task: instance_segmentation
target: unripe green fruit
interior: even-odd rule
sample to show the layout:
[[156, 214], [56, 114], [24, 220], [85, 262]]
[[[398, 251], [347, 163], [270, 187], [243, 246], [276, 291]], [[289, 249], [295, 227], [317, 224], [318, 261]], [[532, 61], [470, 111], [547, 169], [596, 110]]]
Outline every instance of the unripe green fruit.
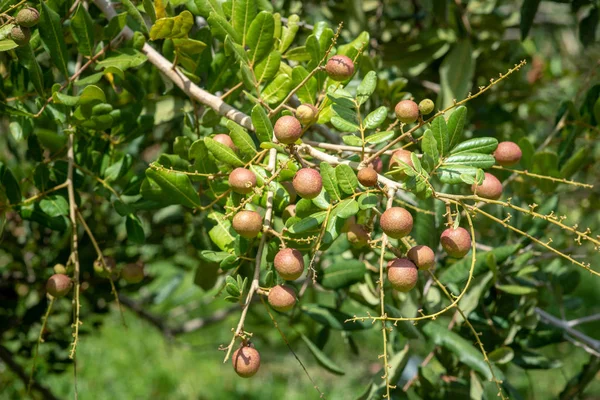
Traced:
[[126, 265], [121, 272], [121, 276], [126, 282], [134, 284], [141, 282], [144, 278], [144, 267], [143, 263], [132, 263]]
[[418, 280], [418, 270], [413, 262], [406, 258], [398, 258], [389, 263], [388, 264], [387, 275], [389, 281], [394, 289], [401, 292], [408, 292], [415, 286]]
[[398, 102], [395, 108], [395, 113], [398, 119], [403, 123], [408, 124], [417, 121], [419, 114], [419, 107], [414, 101], [410, 100], [403, 100]]
[[281, 277], [282, 279], [292, 281], [298, 279], [304, 271], [304, 260], [301, 252], [295, 249], [290, 248], [286, 248], [279, 251], [274, 258], [274, 268]]
[[[412, 152], [402, 149], [397, 149], [392, 155], [389, 162], [389, 169], [391, 170], [397, 168], [401, 165], [400, 162], [401, 161], [411, 167], [414, 167], [411, 157]], [[398, 172], [397, 174], [400, 179], [404, 179], [407, 175], [403, 172]]]
[[229, 180], [228, 178], [229, 185], [234, 192], [241, 194], [247, 194], [251, 192], [257, 183], [257, 179], [255, 173], [247, 169], [243, 168], [235, 168], [229, 175]]
[[358, 224], [353, 224], [349, 226], [347, 233], [347, 237], [348, 241], [353, 247], [357, 248], [361, 248], [367, 245], [370, 239], [369, 233], [364, 225]]
[[233, 229], [241, 236], [248, 239], [255, 238], [262, 230], [262, 217], [258, 212], [254, 211], [242, 210], [235, 215], [232, 222]]
[[62, 274], [55, 274], [50, 277], [47, 282], [46, 287], [47, 292], [51, 295], [56, 298], [63, 297], [70, 291], [72, 286], [72, 282], [70, 278], [66, 275]]
[[418, 245], [413, 247], [408, 251], [407, 256], [419, 269], [423, 270], [427, 270], [435, 265], [435, 254], [431, 248], [427, 246], [423, 245]]
[[296, 215], [296, 205], [294, 204], [289, 204], [284, 210], [282, 214], [282, 219], [284, 223], [290, 218], [295, 217]]
[[66, 274], [67, 272], [67, 270], [65, 266], [61, 264], [56, 264], [53, 268], [54, 273], [57, 274]]
[[296, 302], [296, 296], [294, 290], [290, 287], [283, 285], [278, 285], [270, 289], [268, 296], [268, 301], [271, 306], [276, 310], [281, 312], [285, 312], [291, 310], [294, 306]]
[[104, 258], [104, 262], [108, 271], [106, 271], [102, 262], [100, 259], [94, 260], [93, 267], [96, 274], [101, 277], [108, 277], [110, 271], [112, 279], [116, 279], [118, 277], [115, 272], [116, 262], [114, 258], [106, 256]]
[[433, 101], [429, 99], [424, 99], [419, 103], [418, 108], [421, 115], [427, 115], [434, 111], [435, 105]]
[[380, 157], [376, 157], [369, 165], [371, 167], [378, 173], [381, 173], [383, 169], [383, 163]]
[[17, 45], [22, 46], [28, 44], [30, 40], [31, 34], [30, 29], [26, 27], [14, 26], [11, 30], [10, 35], [10, 39], [12, 39]]
[[484, 198], [495, 200], [499, 199], [502, 194], [502, 183], [493, 175], [489, 173], [485, 173], [483, 182], [480, 186], [475, 183], [471, 186], [471, 189], [474, 194]]
[[16, 16], [15, 20], [17, 24], [23, 27], [32, 27], [36, 25], [39, 21], [40, 15], [37, 9], [31, 7], [27, 7], [20, 10]]
[[303, 134], [301, 125], [299, 120], [292, 116], [287, 115], [278, 119], [275, 124], [274, 129], [274, 134], [277, 139], [280, 143], [288, 145], [296, 142]]
[[464, 228], [458, 227], [457, 229], [449, 228], [444, 231], [441, 236], [441, 245], [448, 255], [454, 258], [462, 258], [468, 253], [471, 248], [471, 236]]
[[233, 142], [230, 136], [226, 134], [218, 134], [213, 137], [213, 141], [214, 140], [228, 147], [233, 151], [237, 151], [237, 148]]
[[313, 105], [309, 104], [301, 104], [296, 110], [296, 117], [302, 124], [307, 125], [314, 122], [318, 119], [319, 109]]
[[310, 168], [302, 168], [296, 172], [292, 182], [295, 190], [297, 194], [306, 199], [312, 199], [318, 196], [322, 189], [322, 179], [320, 174], [317, 170]]
[[517, 164], [520, 160], [522, 156], [522, 152], [520, 148], [516, 143], [508, 141], [499, 143], [493, 155], [495, 159], [497, 164], [503, 166], [511, 166]]
[[335, 55], [328, 60], [326, 64], [326, 71], [330, 79], [337, 81], [344, 81], [352, 77], [354, 73], [354, 64], [352, 60], [348, 57], [343, 55]]
[[235, 371], [240, 377], [247, 378], [251, 377], [257, 373], [259, 369], [260, 365], [260, 355], [258, 351], [252, 347], [248, 346], [243, 346], [235, 351], [234, 352], [232, 358], [232, 364]]
[[368, 187], [372, 187], [377, 185], [378, 175], [374, 168], [368, 167], [359, 170], [357, 176], [358, 180], [363, 186]]
[[382, 214], [380, 218], [380, 225], [385, 234], [392, 238], [399, 239], [409, 234], [413, 227], [413, 217], [407, 210], [401, 207], [391, 207]]

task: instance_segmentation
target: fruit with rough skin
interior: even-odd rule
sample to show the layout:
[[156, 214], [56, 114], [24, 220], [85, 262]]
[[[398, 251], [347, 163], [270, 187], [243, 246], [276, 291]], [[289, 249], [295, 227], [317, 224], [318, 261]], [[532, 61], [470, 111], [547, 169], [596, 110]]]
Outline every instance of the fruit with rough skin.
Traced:
[[335, 81], [344, 81], [351, 78], [354, 73], [354, 64], [352, 60], [348, 57], [343, 55], [335, 55], [328, 60], [325, 68], [329, 78]]
[[281, 312], [285, 312], [291, 310], [294, 306], [296, 302], [296, 296], [294, 290], [290, 287], [283, 285], [278, 285], [271, 288], [268, 295], [268, 301], [272, 308], [276, 310]]
[[415, 286], [418, 280], [418, 272], [417, 268], [413, 262], [406, 258], [396, 258], [390, 263], [388, 263], [387, 273], [388, 279], [394, 289], [401, 292], [408, 292]]
[[454, 258], [462, 258], [468, 253], [471, 248], [471, 237], [467, 230], [461, 227], [455, 229], [449, 228], [444, 231], [441, 236], [441, 245], [448, 255]]
[[434, 102], [430, 99], [424, 99], [418, 104], [418, 108], [421, 115], [427, 115], [434, 111], [435, 107], [435, 106]]
[[358, 171], [357, 177], [359, 182], [366, 187], [371, 187], [376, 186], [378, 178], [378, 174], [375, 169], [370, 167], [366, 167]]
[[493, 175], [489, 173], [485, 173], [483, 181], [481, 185], [477, 185], [477, 183], [472, 183], [471, 190], [474, 194], [484, 198], [495, 200], [499, 199], [502, 194], [502, 183]]
[[503, 166], [511, 166], [517, 164], [520, 160], [522, 156], [522, 152], [520, 148], [516, 143], [509, 141], [500, 142], [497, 147], [493, 154], [497, 164]]
[[361, 248], [367, 245], [370, 239], [369, 233], [363, 224], [353, 224], [348, 227], [347, 233], [347, 237], [348, 241], [353, 247], [357, 248]]
[[308, 168], [302, 168], [296, 172], [292, 182], [294, 189], [299, 196], [306, 199], [312, 199], [318, 196], [322, 189], [322, 178], [320, 174], [316, 169]]
[[418, 245], [413, 247], [408, 251], [407, 256], [420, 270], [427, 270], [435, 265], [435, 254], [432, 249], [428, 246], [424, 245]]
[[[395, 150], [390, 159], [389, 164], [389, 169], [391, 170], [397, 168], [401, 166], [400, 161], [410, 166], [410, 167], [414, 167], [411, 157], [412, 152], [403, 149]], [[401, 179], [403, 179], [407, 176], [404, 172], [399, 172], [395, 174]]]
[[285, 115], [287, 116], [283, 116], [277, 120], [274, 126], [274, 134], [277, 139], [280, 143], [288, 145], [296, 142], [303, 135], [302, 127], [298, 119], [289, 115]]
[[297, 107], [295, 115], [296, 117], [302, 124], [307, 125], [314, 122], [318, 120], [319, 109], [311, 104], [306, 103]]
[[234, 192], [241, 194], [247, 194], [251, 192], [257, 183], [257, 179], [255, 173], [247, 169], [239, 167], [233, 170], [229, 175], [229, 180], [228, 178], [229, 185]]
[[232, 225], [234, 230], [241, 236], [248, 239], [255, 238], [262, 230], [262, 223], [263, 223], [261, 215], [257, 211], [242, 210], [237, 213], [233, 218]]
[[304, 271], [304, 260], [301, 252], [295, 249], [289, 248], [281, 249], [275, 256], [274, 261], [274, 267], [275, 269], [282, 279], [292, 281], [298, 279]]
[[234, 351], [232, 358], [233, 367], [238, 376], [245, 378], [253, 377], [258, 371], [260, 367], [260, 355], [258, 351], [254, 348], [248, 345], [244, 345], [238, 349]]
[[46, 285], [46, 289], [49, 294], [56, 298], [64, 297], [67, 293], [68, 294], [72, 287], [72, 282], [70, 278], [66, 275], [62, 274], [53, 274], [48, 280]]
[[121, 272], [121, 276], [126, 282], [134, 284], [141, 282], [144, 278], [145, 274], [144, 273], [144, 264], [139, 262], [137, 263], [131, 263], [124, 266]]
[[230, 136], [226, 134], [216, 134], [212, 139], [228, 147], [235, 152], [237, 149]]
[[23, 27], [27, 27], [29, 28], [35, 26], [39, 21], [40, 15], [37, 9], [31, 7], [27, 7], [20, 10], [17, 14], [15, 18], [15, 22], [19, 25]]
[[382, 214], [380, 218], [380, 225], [385, 234], [392, 238], [399, 239], [409, 234], [413, 227], [413, 217], [407, 210], [401, 207], [391, 207]]
[[22, 46], [28, 44], [30, 40], [31, 36], [31, 32], [29, 28], [23, 26], [23, 27], [16, 25], [11, 29], [10, 33], [10, 37], [18, 46]]
[[403, 123], [408, 124], [417, 121], [419, 114], [419, 109], [418, 104], [411, 100], [403, 100], [398, 102], [395, 108], [395, 113], [397, 118]]

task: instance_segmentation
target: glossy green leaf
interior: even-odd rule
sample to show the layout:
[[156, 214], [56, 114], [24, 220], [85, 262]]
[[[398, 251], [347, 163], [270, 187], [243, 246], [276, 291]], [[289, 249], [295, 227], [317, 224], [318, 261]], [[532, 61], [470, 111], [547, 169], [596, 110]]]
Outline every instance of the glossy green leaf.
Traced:
[[303, 334], [301, 334], [302, 339], [309, 349], [319, 364], [329, 371], [335, 374], [339, 375], [343, 375], [346, 373], [337, 365], [307, 337]]
[[40, 16], [39, 25], [40, 37], [45, 46], [48, 50], [51, 59], [56, 66], [65, 77], [69, 77], [68, 64], [69, 57], [65, 41], [65, 37], [60, 16], [48, 6], [46, 2], [41, 2], [40, 9]]
[[362, 139], [352, 134], [347, 134], [349, 135], [342, 136], [342, 140], [346, 145], [359, 147], [362, 146]]
[[453, 148], [455, 146], [461, 141], [465, 124], [467, 109], [463, 106], [459, 106], [453, 111], [448, 120], [447, 124], [448, 130], [449, 144], [449, 148]]
[[69, 213], [69, 205], [67, 201], [64, 196], [60, 195], [50, 195], [52, 196], [47, 196], [41, 199], [39, 205], [41, 210], [49, 216], [51, 217], [62, 216], [67, 216]]
[[211, 212], [208, 216], [209, 219], [213, 221], [215, 225], [209, 232], [209, 236], [214, 243], [223, 251], [230, 251], [234, 249], [235, 237], [239, 235], [232, 229], [231, 221], [226, 218], [225, 215], [217, 212]]
[[442, 165], [436, 172], [437, 175], [442, 183], [455, 184], [462, 183], [463, 181], [461, 177], [463, 175], [468, 175], [475, 176], [478, 170], [477, 167], [458, 165], [450, 165], [446, 166]]
[[495, 138], [487, 137], [482, 137], [480, 138], [475, 138], [467, 140], [455, 146], [449, 153], [453, 155], [455, 154], [468, 153], [478, 153], [489, 154], [493, 153], [496, 149], [499, 141]]
[[194, 0], [199, 12], [202, 17], [207, 18], [210, 16], [211, 12], [213, 12], [219, 15], [225, 19], [225, 15], [222, 8], [220, 0]]
[[257, 7], [256, 0], [232, 0], [232, 14], [231, 18], [233, 29], [241, 34], [242, 38], [241, 46], [245, 46], [248, 42], [247, 37], [247, 33], [252, 22], [255, 18], [257, 14]]
[[0, 40], [0, 52], [11, 50], [18, 47], [18, 46], [13, 40], [7, 39], [3, 39], [5, 40]]
[[216, 159], [231, 166], [236, 167], [243, 167], [244, 163], [235, 153], [232, 149], [225, 145], [212, 139], [207, 137], [203, 140], [207, 148], [213, 155]]
[[355, 132], [359, 131], [359, 126], [354, 123], [348, 121], [338, 116], [332, 116], [331, 121], [332, 125], [337, 129], [342, 132]]
[[118, 53], [114, 53], [107, 57], [103, 60], [97, 62], [96, 69], [115, 67], [120, 70], [124, 71], [128, 69], [137, 67], [141, 65], [147, 61], [147, 57], [142, 53], [134, 49], [119, 49]]
[[136, 21], [141, 31], [146, 34], [148, 33], [148, 30], [144, 20], [141, 14], [134, 4], [133, 4], [131, 0], [122, 0], [122, 4], [125, 9], [130, 17], [135, 21]]
[[73, 36], [79, 46], [77, 46], [79, 53], [88, 56], [93, 55], [94, 44], [95, 42], [94, 38], [93, 23], [92, 19], [88, 11], [84, 8], [82, 4], [79, 4], [71, 20], [71, 25], [70, 25]]
[[496, 287], [499, 291], [509, 294], [517, 296], [522, 296], [530, 294], [537, 293], [537, 289], [536, 288], [517, 285], [513, 285], [509, 284], [503, 285], [498, 284]]
[[365, 193], [359, 196], [357, 201], [360, 209], [364, 210], [375, 207], [379, 202], [379, 198], [376, 194], [372, 193]]
[[342, 199], [340, 188], [337, 181], [336, 172], [334, 168], [330, 164], [325, 162], [320, 162], [320, 171], [322, 178], [324, 188], [328, 193], [333, 201], [338, 201]]
[[446, 155], [450, 149], [450, 137], [449, 137], [447, 124], [443, 116], [441, 115], [432, 120], [431, 129], [433, 136], [436, 141], [439, 154], [442, 156]]
[[100, 87], [93, 85], [89, 85], [84, 88], [79, 96], [79, 104], [85, 105], [87, 104], [91, 104], [106, 103], [106, 96]]
[[434, 163], [437, 164], [440, 156], [438, 145], [436, 139], [433, 134], [432, 130], [427, 129], [423, 135], [421, 143], [421, 147], [424, 153], [430, 156]]
[[498, 348], [487, 354], [490, 361], [496, 364], [506, 364], [510, 362], [514, 357], [514, 352], [512, 348], [504, 346]]
[[327, 211], [322, 211], [313, 214], [305, 218], [289, 227], [289, 232], [294, 234], [301, 233], [312, 230], [320, 226], [324, 222], [327, 215]]
[[264, 59], [254, 66], [254, 70], [256, 78], [259, 83], [267, 81], [273, 78], [277, 73], [279, 69], [281, 61], [281, 53], [278, 51], [271, 51]]
[[358, 187], [358, 180], [355, 173], [351, 167], [344, 164], [340, 164], [335, 168], [335, 172], [338, 185], [343, 192], [347, 194], [353, 194]]
[[299, 28], [298, 21], [299, 23], [299, 17], [295, 14], [291, 14], [288, 18], [287, 26], [282, 28], [282, 35], [279, 50], [281, 53], [285, 53], [286, 51], [293, 42]]
[[334, 290], [344, 288], [350, 286], [355, 283], [363, 281], [366, 268], [363, 262], [356, 260], [344, 260], [335, 263], [325, 269], [319, 277], [321, 285], [326, 288]]
[[262, 60], [270, 51], [273, 47], [274, 39], [274, 19], [272, 14], [262, 10], [251, 23], [248, 31], [246, 43], [250, 49], [249, 56], [250, 64], [253, 65]]
[[178, 38], [185, 37], [188, 33], [193, 25], [194, 21], [193, 16], [189, 11], [185, 10], [182, 13], [175, 17], [170, 17], [157, 19], [151, 29], [149, 35], [151, 40], [154, 40], [170, 38]]
[[389, 141], [395, 138], [397, 134], [395, 131], [383, 131], [370, 135], [365, 138], [365, 142], [371, 144], [377, 144]]
[[377, 73], [374, 71], [369, 71], [365, 76], [359, 85], [357, 89], [357, 94], [356, 98], [359, 105], [364, 104], [373, 93], [375, 91], [377, 84]]
[[[313, 104], [315, 100], [317, 92], [317, 81], [315, 77], [311, 77], [296, 93], [300, 101], [303, 103]], [[292, 78], [294, 87], [299, 86], [310, 73], [302, 66], [297, 66], [293, 68], [292, 74]]]
[[242, 156], [245, 161], [250, 161], [257, 153], [256, 147], [250, 135], [246, 131], [246, 130], [236, 123], [230, 120], [228, 120], [226, 124], [230, 131], [230, 136], [233, 141], [235, 145], [239, 150]]
[[307, 304], [301, 307], [302, 312], [321, 324], [336, 330], [345, 330], [349, 331], [369, 329], [375, 326], [368, 321], [346, 322], [345, 321], [352, 318], [352, 316], [343, 312], [327, 307], [316, 304]]
[[459, 154], [451, 155], [445, 159], [442, 165], [444, 167], [451, 167], [457, 165], [468, 166], [480, 168], [489, 168], [495, 164], [495, 160], [493, 156], [488, 154], [472, 153], [465, 152]]
[[359, 207], [357, 201], [351, 198], [350, 199], [346, 199], [337, 204], [332, 214], [333, 215], [343, 219], [346, 219], [357, 214], [359, 210]]
[[127, 237], [128, 241], [138, 244], [142, 244], [145, 243], [145, 233], [141, 222], [137, 216], [133, 214], [131, 214], [126, 217], [126, 223]]
[[225, 38], [226, 48], [234, 54], [237, 61], [244, 65], [249, 65], [249, 61], [248, 56], [244, 47], [233, 40], [230, 35]]
[[211, 12], [209, 18], [207, 20], [211, 28], [211, 33], [216, 37], [224, 41], [226, 36], [230, 36], [236, 43], [242, 43], [242, 37], [241, 32], [234, 30], [233, 26], [222, 16], [214, 12]]
[[367, 115], [363, 122], [363, 126], [367, 129], [375, 129], [381, 125], [385, 120], [387, 118], [388, 110], [386, 106], [381, 106]]
[[251, 114], [252, 122], [255, 129], [256, 134], [260, 142], [271, 142], [272, 137], [273, 133], [273, 126], [264, 108], [260, 104], [253, 107]]
[[[475, 68], [475, 58], [470, 38], [465, 38], [455, 43], [440, 65], [439, 74], [440, 72], [440, 84], [441, 88], [440, 97], [438, 101], [440, 108], [446, 108], [454, 104], [454, 101], [459, 101], [466, 98], [473, 84], [473, 80]], [[451, 140], [451, 148], [453, 142]]]
[[179, 53], [184, 53], [190, 55], [195, 55], [199, 54], [206, 48], [206, 44], [202, 41], [186, 38], [178, 38], [173, 40], [173, 44]]
[[539, 6], [541, 0], [524, 0], [521, 5], [521, 14], [520, 23], [521, 39], [524, 40], [527, 36], [533, 22]]
[[263, 100], [269, 104], [273, 104], [281, 102], [289, 93], [293, 87], [293, 83], [291, 79], [288, 75], [283, 74], [277, 76], [274, 80], [265, 87], [262, 93], [263, 95]]
[[31, 81], [37, 93], [42, 96], [44, 95], [44, 77], [40, 66], [36, 58], [33, 50], [30, 44], [25, 45], [17, 47], [15, 51], [18, 57], [20, 63], [28, 70]]
[[146, 170], [146, 177], [151, 180], [157, 185], [172, 204], [180, 204], [190, 208], [194, 208], [200, 206], [200, 199], [197, 192], [193, 186], [189, 178], [186, 174], [180, 172], [174, 171], [157, 170], [150, 168]]

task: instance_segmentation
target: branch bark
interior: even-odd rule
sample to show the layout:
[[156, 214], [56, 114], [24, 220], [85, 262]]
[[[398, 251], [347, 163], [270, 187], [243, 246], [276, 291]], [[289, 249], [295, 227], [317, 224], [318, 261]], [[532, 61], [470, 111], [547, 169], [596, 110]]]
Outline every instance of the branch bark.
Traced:
[[535, 311], [544, 323], [558, 328], [564, 331], [568, 335], [580, 342], [597, 353], [600, 353], [600, 341], [592, 338], [573, 328], [568, 322], [558, 318], [539, 308], [535, 308]]

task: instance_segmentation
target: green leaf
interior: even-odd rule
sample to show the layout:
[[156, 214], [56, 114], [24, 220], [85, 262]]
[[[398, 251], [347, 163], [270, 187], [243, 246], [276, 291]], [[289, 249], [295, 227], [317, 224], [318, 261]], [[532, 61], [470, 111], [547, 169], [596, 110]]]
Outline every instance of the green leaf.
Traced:
[[147, 27], [143, 18], [141, 14], [133, 3], [129, 0], [122, 0], [122, 3], [129, 16], [135, 21], [136, 21], [139, 26], [141, 31], [146, 34], [148, 33]]
[[67, 215], [69, 214], [69, 205], [67, 201], [64, 196], [60, 195], [51, 195], [43, 198], [40, 202], [40, 209], [49, 216], [52, 217]]
[[521, 16], [520, 23], [521, 39], [524, 40], [527, 36], [533, 22], [539, 6], [541, 0], [524, 0], [521, 6]]
[[141, 222], [137, 216], [133, 214], [131, 214], [126, 217], [127, 240], [137, 244], [141, 244], [145, 243], [145, 235], [143, 227]]
[[217, 224], [209, 231], [209, 236], [213, 242], [223, 251], [232, 251], [234, 247], [235, 239], [238, 234], [233, 229], [230, 221], [225, 216], [225, 215], [217, 212], [213, 212], [208, 215], [208, 218]]
[[3, 39], [5, 40], [0, 40], [0, 52], [11, 50], [18, 47], [18, 46], [13, 40], [7, 39]]
[[366, 268], [363, 262], [356, 260], [344, 260], [335, 263], [324, 269], [323, 273], [319, 275], [320, 283], [324, 288], [335, 290], [350, 286], [355, 283], [363, 281]]
[[449, 144], [449, 148], [452, 148], [458, 144], [462, 138], [465, 122], [467, 109], [463, 106], [460, 106], [454, 110], [450, 116], [447, 124], [448, 130]]
[[466, 98], [472, 86], [475, 67], [475, 59], [472, 46], [470, 39], [466, 38], [455, 43], [442, 62], [439, 69], [440, 77], [441, 94], [438, 103], [442, 109], [446, 108], [453, 105], [455, 100], [458, 101]]
[[341, 193], [338, 184], [335, 170], [330, 164], [325, 162], [320, 162], [320, 171], [322, 178], [323, 186], [333, 201], [337, 201], [341, 200]]
[[368, 321], [346, 322], [345, 321], [353, 317], [350, 315], [332, 308], [323, 306], [316, 304], [307, 304], [301, 307], [302, 312], [321, 324], [336, 330], [344, 330], [349, 331], [371, 329], [374, 325]]
[[327, 215], [327, 211], [322, 211], [313, 214], [295, 223], [288, 228], [289, 232], [294, 234], [301, 233], [312, 230], [320, 226], [324, 221]]
[[187, 174], [176, 171], [156, 170], [149, 167], [146, 171], [146, 177], [158, 185], [164, 194], [172, 204], [180, 204], [190, 208], [195, 208], [200, 206], [200, 199], [197, 192], [193, 186]]
[[436, 172], [439, 178], [442, 183], [453, 184], [463, 183], [462, 175], [476, 176], [478, 168], [469, 166], [457, 165], [447, 165], [449, 166], [442, 165]]
[[442, 156], [446, 155], [449, 151], [450, 147], [450, 140], [448, 132], [448, 128], [444, 117], [441, 115], [434, 119], [431, 125], [431, 129], [433, 136], [436, 141], [439, 154]]
[[241, 45], [243, 46], [247, 45], [247, 33], [252, 22], [255, 18], [257, 14], [257, 7], [256, 0], [233, 0], [231, 20], [234, 30], [241, 33], [242, 39]]
[[[317, 81], [315, 77], [311, 77], [296, 93], [299, 99], [303, 103], [307, 103], [312, 104], [314, 103], [317, 91]], [[294, 87], [296, 87], [310, 74], [304, 67], [300, 66], [295, 66], [292, 71], [292, 78]]]
[[342, 140], [346, 145], [353, 146], [358, 146], [358, 147], [362, 146], [362, 139], [352, 134], [347, 134], [349, 135], [342, 136]]
[[342, 132], [355, 132], [359, 131], [359, 126], [354, 123], [348, 121], [338, 116], [332, 116], [331, 121], [332, 125], [337, 129]]
[[88, 11], [84, 8], [82, 4], [79, 4], [71, 20], [71, 25], [70, 25], [73, 36], [77, 43], [78, 52], [84, 55], [89, 56], [93, 55], [94, 43], [93, 21]]
[[466, 152], [458, 154], [449, 156], [444, 161], [442, 165], [444, 167], [453, 166], [457, 165], [468, 166], [480, 168], [489, 168], [495, 164], [495, 160], [493, 156], [488, 154], [474, 153], [469, 153]]
[[106, 103], [106, 97], [104, 93], [100, 87], [93, 85], [89, 85], [84, 88], [79, 96], [79, 104], [85, 105], [90, 104]]
[[188, 55], [196, 55], [201, 53], [206, 48], [206, 44], [202, 41], [186, 38], [178, 38], [173, 40], [173, 44], [179, 53], [184, 53]]
[[17, 47], [15, 51], [18, 57], [20, 63], [28, 70], [30, 78], [33, 84], [36, 91], [40, 96], [44, 96], [44, 77], [40, 66], [36, 59], [34, 52], [29, 42], [27, 45]]
[[362, 31], [353, 41], [347, 44], [338, 47], [338, 54], [345, 55], [352, 59], [354, 59], [359, 55], [359, 51], [367, 51], [370, 38], [370, 34], [366, 31]]
[[188, 33], [193, 25], [194, 21], [193, 16], [189, 11], [185, 10], [182, 13], [175, 17], [170, 17], [158, 19], [155, 22], [150, 31], [150, 39], [155, 40], [169, 38], [178, 38], [185, 37]]
[[478, 153], [489, 154], [493, 153], [496, 149], [499, 141], [495, 138], [487, 137], [482, 137], [480, 138], [475, 138], [467, 140], [455, 146], [449, 153], [453, 155], [455, 154], [466, 153]]
[[357, 201], [351, 198], [352, 199], [346, 199], [337, 204], [332, 214], [333, 215], [343, 219], [346, 219], [352, 216], [358, 214], [359, 208]]
[[255, 129], [256, 134], [260, 142], [271, 142], [273, 131], [273, 126], [264, 108], [260, 105], [255, 105], [252, 110], [251, 115], [253, 125]]
[[236, 155], [234, 151], [225, 145], [216, 141], [211, 138], [206, 137], [204, 140], [206, 146], [216, 159], [234, 167], [244, 167], [244, 162]]
[[339, 164], [335, 169], [335, 173], [337, 180], [339, 186], [344, 193], [349, 194], [353, 194], [358, 187], [358, 181], [356, 175], [350, 166], [343, 164]]
[[40, 37], [46, 48], [53, 62], [65, 77], [69, 77], [68, 64], [68, 53], [64, 38], [65, 38], [60, 16], [48, 6], [46, 2], [40, 2], [40, 16], [39, 25]]
[[421, 147], [424, 153], [430, 156], [434, 163], [437, 165], [440, 155], [438, 148], [438, 144], [433, 134], [432, 130], [427, 129], [424, 134], [421, 143]]
[[394, 131], [383, 131], [371, 135], [365, 138], [365, 142], [371, 144], [377, 144], [392, 140], [396, 136], [396, 132]]
[[508, 285], [503, 285], [497, 284], [496, 288], [501, 291], [512, 295], [520, 296], [537, 293], [537, 288], [516, 285], [506, 284]]
[[497, 348], [488, 354], [489, 360], [497, 364], [506, 364], [510, 362], [514, 357], [514, 353], [513, 349], [507, 346], [503, 346], [498, 348]]
[[358, 197], [358, 203], [360, 210], [364, 210], [375, 207], [379, 202], [379, 198], [376, 194], [372, 193], [364, 193]]
[[277, 73], [279, 69], [281, 62], [281, 53], [278, 51], [271, 51], [266, 58], [265, 58], [256, 65], [254, 66], [254, 70], [256, 78], [259, 83], [272, 79]]
[[308, 51], [306, 47], [307, 46], [297, 46], [287, 51], [284, 57], [288, 60], [293, 61], [302, 62], [311, 60], [311, 55]]
[[367, 129], [375, 129], [384, 122], [387, 117], [388, 111], [387, 106], [382, 106], [367, 115], [363, 122], [363, 126]]
[[119, 49], [117, 53], [113, 53], [108, 57], [103, 60], [97, 62], [96, 70], [113, 67], [117, 68], [122, 71], [125, 71], [126, 69], [138, 67], [147, 61], [147, 57], [142, 53], [134, 49]]
[[149, 18], [153, 24], [156, 20], [157, 18], [156, 14], [156, 11], [152, 0], [142, 0], [143, 5], [145, 13], [148, 14]]
[[262, 93], [263, 95], [263, 100], [269, 104], [273, 104], [281, 102], [289, 93], [293, 87], [293, 83], [290, 77], [286, 74], [282, 74], [277, 76], [274, 80], [265, 87]]
[[197, 7], [199, 12], [202, 17], [207, 18], [210, 16], [211, 12], [213, 12], [219, 15], [224, 18], [225, 16], [221, 4], [220, 0], [194, 0], [194, 2]]
[[297, 32], [299, 28], [298, 21], [299, 23], [299, 15], [293, 14], [288, 17], [288, 21], [287, 26], [283, 27], [283, 31], [281, 39], [281, 42], [279, 50], [281, 53], [285, 53], [285, 52], [293, 42], [295, 38]]
[[377, 73], [374, 71], [369, 71], [365, 76], [359, 85], [357, 89], [357, 94], [356, 98], [359, 106], [365, 103], [375, 90], [377, 85]]
[[216, 37], [224, 41], [227, 36], [229, 36], [237, 43], [242, 43], [242, 36], [239, 31], [235, 31], [231, 24], [222, 16], [212, 11], [207, 21], [209, 24], [211, 29], [211, 33]]
[[246, 130], [236, 123], [234, 121], [228, 120], [226, 124], [230, 131], [230, 136], [235, 145], [239, 150], [242, 156], [245, 161], [250, 161], [257, 153], [256, 147], [251, 137]]
[[265, 11], [261, 11], [252, 22], [249, 28], [247, 36], [247, 44], [250, 49], [249, 56], [251, 65], [254, 65], [265, 57], [273, 47], [274, 39], [274, 19], [272, 14]]
[[228, 49], [235, 55], [237, 61], [244, 65], [249, 65], [249, 60], [246, 52], [243, 46], [233, 41], [230, 35], [225, 38], [225, 44]]
[[343, 375], [346, 373], [337, 365], [311, 341], [303, 334], [301, 334], [302, 339], [305, 343], [319, 364], [329, 371], [335, 374], [339, 375]]
[[526, 350], [523, 350], [516, 353], [513, 359], [513, 363], [520, 367], [524, 369], [550, 369], [559, 368], [562, 366], [562, 362], [560, 360], [554, 359], [553, 360], [541, 354]]

